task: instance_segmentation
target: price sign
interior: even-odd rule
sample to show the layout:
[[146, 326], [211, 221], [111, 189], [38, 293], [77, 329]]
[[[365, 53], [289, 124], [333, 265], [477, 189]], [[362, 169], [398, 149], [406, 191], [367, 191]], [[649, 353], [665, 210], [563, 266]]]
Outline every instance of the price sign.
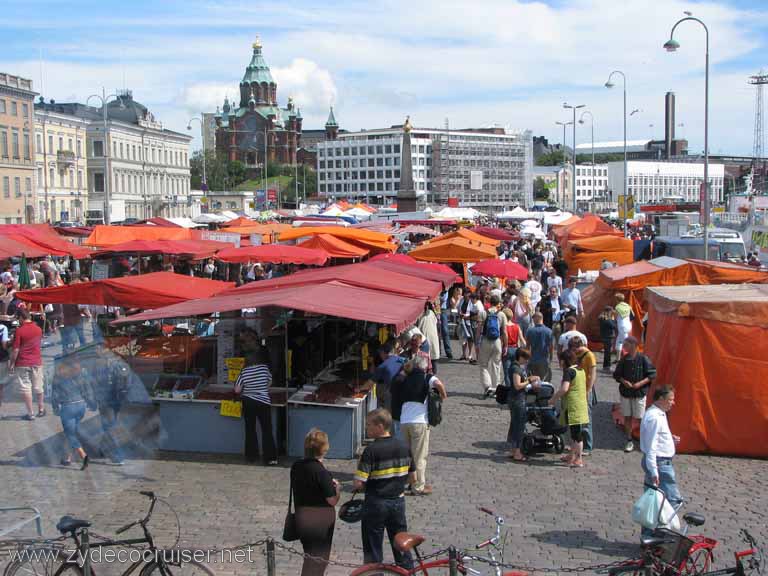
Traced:
[[241, 418], [242, 414], [242, 402], [238, 401], [225, 400], [221, 402], [220, 411], [221, 416], [236, 418]]
[[365, 371], [368, 369], [368, 362], [369, 358], [368, 357], [369, 351], [368, 344], [364, 343], [361, 347], [362, 370]]
[[232, 357], [225, 359], [225, 365], [227, 369], [228, 377], [229, 382], [235, 382], [245, 365], [245, 357]]

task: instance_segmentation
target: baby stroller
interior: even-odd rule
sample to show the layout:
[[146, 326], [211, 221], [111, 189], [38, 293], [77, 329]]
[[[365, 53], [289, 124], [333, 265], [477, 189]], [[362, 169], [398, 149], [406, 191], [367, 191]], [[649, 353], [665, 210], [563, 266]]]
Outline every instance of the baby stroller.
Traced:
[[559, 454], [564, 451], [564, 443], [561, 435], [567, 431], [567, 427], [560, 424], [559, 419], [559, 411], [555, 408], [548, 405], [549, 401], [555, 393], [554, 386], [548, 383], [541, 383], [539, 390], [530, 390], [526, 395], [526, 403], [527, 423], [531, 425], [531, 432], [526, 426], [526, 432], [523, 437], [521, 449], [523, 453], [527, 455], [534, 453], [546, 451], [553, 451]]

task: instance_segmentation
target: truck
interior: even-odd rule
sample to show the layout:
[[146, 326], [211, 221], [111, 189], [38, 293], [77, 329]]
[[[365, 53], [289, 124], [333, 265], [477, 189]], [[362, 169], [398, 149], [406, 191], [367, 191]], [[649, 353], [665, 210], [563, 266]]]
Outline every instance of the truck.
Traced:
[[[704, 243], [702, 238], [687, 238], [664, 236], [659, 236], [653, 239], [653, 258], [665, 256], [682, 259], [692, 258], [695, 259], [704, 259]], [[720, 244], [711, 238], [708, 243], [709, 247], [709, 260], [721, 260]]]
[[757, 253], [758, 258], [763, 266], [768, 266], [768, 225], [756, 225], [749, 228], [745, 234], [749, 242], [750, 251]]
[[[86, 226], [102, 225], [105, 224], [103, 205], [102, 201], [89, 201], [88, 206], [88, 210], [86, 210]], [[112, 200], [109, 204], [110, 212], [109, 219], [111, 225], [125, 221], [125, 200]]]

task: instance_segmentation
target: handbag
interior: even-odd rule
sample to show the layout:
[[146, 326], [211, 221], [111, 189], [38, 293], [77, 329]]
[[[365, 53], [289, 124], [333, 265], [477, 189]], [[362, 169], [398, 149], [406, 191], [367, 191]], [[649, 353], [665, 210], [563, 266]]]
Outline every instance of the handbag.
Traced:
[[285, 518], [282, 537], [284, 541], [289, 542], [295, 541], [299, 539], [298, 531], [296, 521], [295, 510], [292, 510], [293, 506], [292, 504], [293, 490], [293, 478], [291, 473], [290, 482], [290, 489], [288, 509]]

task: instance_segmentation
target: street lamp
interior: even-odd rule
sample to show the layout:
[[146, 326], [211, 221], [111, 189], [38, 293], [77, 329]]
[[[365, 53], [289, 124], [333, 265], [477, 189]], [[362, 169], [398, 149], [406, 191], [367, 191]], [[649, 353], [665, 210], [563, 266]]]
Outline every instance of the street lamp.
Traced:
[[104, 90], [101, 96], [96, 94], [89, 96], [86, 102], [86, 106], [92, 97], [100, 100], [102, 105], [103, 117], [105, 166], [104, 175], [104, 224], [110, 225], [110, 209], [109, 186], [111, 178], [109, 167], [110, 147], [108, 137], [108, 114], [107, 105], [111, 99], [120, 102], [120, 108], [124, 109], [125, 105], [117, 94], [113, 94], [106, 96]]
[[669, 52], [674, 52], [681, 46], [674, 38], [674, 33], [678, 25], [686, 21], [694, 21], [700, 24], [705, 30], [705, 79], [704, 102], [704, 192], [701, 204], [701, 208], [704, 232], [703, 236], [704, 240], [704, 259], [707, 260], [709, 255], [709, 247], [708, 243], [709, 237], [710, 202], [709, 181], [708, 116], [709, 118], [709, 31], [704, 22], [699, 19], [689, 15], [675, 22], [671, 30], [669, 40], [662, 46]]
[[[612, 79], [615, 74], [620, 74], [623, 80], [623, 157], [624, 170], [623, 181], [623, 191], [624, 201], [626, 204], [627, 196], [627, 185], [628, 181], [627, 166], [627, 119], [626, 96], [626, 76], [622, 71], [616, 70], [611, 72], [605, 85], [606, 88], [613, 88], [614, 86]], [[635, 110], [631, 113], [639, 112], [639, 110]]]
[[596, 171], [595, 163], [594, 140], [594, 118], [592, 113], [588, 110], [582, 112], [579, 120], [579, 124], [584, 124], [584, 117], [588, 114], [590, 118], [591, 130], [591, 144], [592, 166], [591, 180], [592, 182], [592, 196], [593, 202], [596, 201], [595, 188], [595, 169]]
[[202, 115], [192, 117], [188, 123], [187, 129], [189, 132], [192, 128], [191, 124], [193, 120], [194, 121], [199, 121], [201, 129], [202, 145], [203, 158], [202, 165], [202, 178], [203, 190], [207, 190], [206, 165], [206, 153], [205, 142], [204, 123], [204, 119]]
[[563, 107], [565, 109], [573, 109], [573, 119], [572, 123], [573, 127], [573, 145], [572, 156], [573, 160], [572, 164], [572, 183], [573, 205], [573, 214], [577, 212], [576, 182], [576, 113], [577, 109], [584, 108], [586, 105], [570, 105], [564, 102]]
[[[564, 122], [556, 121], [554, 124], [563, 126], [563, 149], [562, 153], [563, 157], [563, 169], [564, 173], [563, 177], [564, 185], [567, 180], [566, 175], [566, 154], [565, 150], [566, 132], [566, 127], [572, 124], [572, 122]], [[565, 204], [565, 186], [563, 186], [562, 197], [562, 203]]]

